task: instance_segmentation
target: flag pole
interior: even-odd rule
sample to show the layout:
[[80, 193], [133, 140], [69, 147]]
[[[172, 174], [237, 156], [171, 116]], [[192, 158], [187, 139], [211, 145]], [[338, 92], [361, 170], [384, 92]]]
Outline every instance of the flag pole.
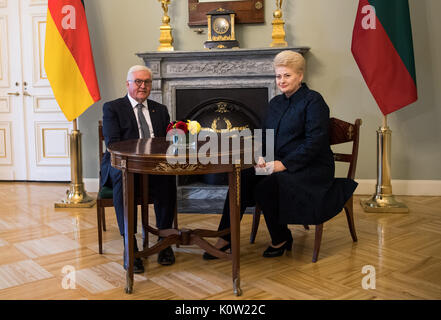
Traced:
[[78, 130], [77, 119], [73, 119], [73, 129], [70, 135], [70, 149], [71, 171], [71, 182], [69, 190], [66, 191], [66, 199], [62, 200], [54, 204], [55, 208], [89, 208], [95, 206], [96, 200], [87, 194], [84, 188], [82, 173], [82, 164], [81, 141], [81, 132]]
[[382, 126], [377, 131], [377, 181], [375, 193], [370, 199], [360, 199], [360, 204], [365, 212], [372, 212], [381, 213], [385, 212], [396, 213], [405, 213], [409, 212], [408, 207], [403, 203], [396, 201], [394, 196], [392, 193], [392, 189], [390, 173], [391, 163], [391, 133], [392, 133], [387, 124], [387, 116], [384, 114]]

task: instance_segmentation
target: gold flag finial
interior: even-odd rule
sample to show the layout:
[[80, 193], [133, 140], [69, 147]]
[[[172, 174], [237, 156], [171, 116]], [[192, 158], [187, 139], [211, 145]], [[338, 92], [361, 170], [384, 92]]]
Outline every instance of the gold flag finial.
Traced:
[[172, 45], [173, 42], [172, 29], [169, 23], [170, 23], [170, 18], [168, 15], [168, 7], [170, 4], [170, 0], [157, 0], [162, 3], [161, 4], [164, 13], [162, 19], [162, 24], [160, 27], [160, 40], [159, 38], [160, 45], [157, 50], [160, 51], [174, 51], [174, 49]]

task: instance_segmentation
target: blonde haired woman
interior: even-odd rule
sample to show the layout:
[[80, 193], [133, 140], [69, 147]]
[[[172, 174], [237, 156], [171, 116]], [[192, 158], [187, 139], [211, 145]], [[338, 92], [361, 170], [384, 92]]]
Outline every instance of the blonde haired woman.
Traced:
[[[255, 199], [262, 209], [272, 241], [271, 245], [264, 252], [264, 257], [274, 257], [282, 255], [285, 250], [291, 250], [293, 239], [287, 224], [299, 224], [306, 225], [323, 223], [339, 213], [356, 188], [357, 183], [349, 179], [339, 180], [334, 179], [334, 160], [329, 141], [329, 108], [321, 95], [317, 92], [309, 89], [307, 85], [302, 82], [305, 70], [305, 60], [301, 54], [291, 51], [282, 51], [274, 58], [274, 64], [277, 86], [283, 94], [274, 97], [270, 102], [268, 112], [264, 127], [275, 130], [275, 150], [274, 172], [258, 183], [255, 189]], [[265, 166], [269, 164], [263, 163], [259, 166]]]
[[[321, 95], [317, 92], [309, 89], [303, 81], [306, 64], [302, 54], [287, 50], [279, 53], [274, 60], [276, 83], [281, 93], [273, 98], [269, 104], [263, 126], [264, 130], [273, 129], [275, 138], [274, 149], [274, 162], [259, 161], [257, 167], [274, 169], [268, 176], [257, 176], [244, 170], [242, 174], [243, 180], [241, 192], [243, 201], [242, 208], [255, 199], [262, 209], [271, 238], [271, 244], [263, 253], [263, 257], [275, 257], [283, 255], [286, 250], [291, 251], [293, 238], [287, 224], [315, 225], [323, 223], [338, 214], [355, 190], [357, 183], [350, 179], [334, 179], [334, 160], [329, 141], [329, 108]], [[229, 217], [228, 206], [225, 207], [219, 230], [229, 227]], [[218, 241], [216, 247], [223, 249], [229, 248], [229, 238], [225, 237]], [[255, 194], [252, 200], [249, 196], [250, 187]], [[203, 258], [214, 258], [206, 253]]]

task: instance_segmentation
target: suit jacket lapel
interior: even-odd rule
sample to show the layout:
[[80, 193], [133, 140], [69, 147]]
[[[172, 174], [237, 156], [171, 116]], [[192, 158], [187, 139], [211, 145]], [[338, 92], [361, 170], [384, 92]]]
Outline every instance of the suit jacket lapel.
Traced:
[[[161, 122], [163, 122], [161, 115], [158, 109], [157, 109], [155, 101], [151, 100], [147, 100], [147, 103], [150, 117], [153, 128], [153, 131], [156, 138], [164, 135], [160, 133], [164, 130]], [[126, 94], [124, 101], [125, 102], [124, 107], [124, 113], [128, 115], [131, 123], [131, 127], [135, 129], [137, 137], [139, 138], [139, 132], [138, 125], [134, 111], [129, 99]]]
[[159, 113], [156, 107], [155, 102], [151, 100], [147, 100], [148, 108], [151, 121], [153, 127], [153, 131], [156, 138], [157, 137], [161, 136], [161, 128], [160, 124], [161, 122], [161, 118]]
[[126, 94], [124, 101], [125, 102], [124, 107], [125, 108], [124, 113], [128, 115], [131, 125], [130, 127], [135, 129], [138, 137], [139, 139], [139, 134], [138, 125], [133, 108], [127, 95]]

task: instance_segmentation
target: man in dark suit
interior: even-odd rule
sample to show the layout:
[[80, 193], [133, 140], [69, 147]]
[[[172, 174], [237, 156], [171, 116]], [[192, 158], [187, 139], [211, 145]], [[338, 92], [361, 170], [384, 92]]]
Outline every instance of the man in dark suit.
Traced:
[[[103, 130], [106, 146], [114, 142], [140, 138], [145, 139], [152, 137], [164, 137], [170, 120], [167, 107], [149, 99], [152, 83], [152, 73], [150, 69], [144, 66], [134, 66], [129, 69], [126, 83], [128, 94], [121, 98], [103, 104]], [[149, 175], [149, 196], [153, 199], [156, 218], [157, 229], [166, 229], [172, 226], [176, 201], [176, 178], [172, 176], [161, 176]], [[110, 163], [110, 154], [106, 151], [102, 161], [101, 186], [105, 185], [113, 188], [113, 198], [119, 230], [124, 238], [124, 211], [122, 181], [122, 175], [121, 171], [112, 167]], [[174, 253], [170, 246], [158, 253], [158, 263], [162, 265], [172, 265], [175, 261]], [[137, 258], [134, 263], [134, 273], [140, 273], [145, 272], [141, 259]], [[124, 260], [124, 267], [127, 268], [127, 261]], [[137, 221], [135, 214], [135, 234]], [[135, 251], [138, 250], [135, 238]], [[135, 176], [135, 182], [140, 178]]]

